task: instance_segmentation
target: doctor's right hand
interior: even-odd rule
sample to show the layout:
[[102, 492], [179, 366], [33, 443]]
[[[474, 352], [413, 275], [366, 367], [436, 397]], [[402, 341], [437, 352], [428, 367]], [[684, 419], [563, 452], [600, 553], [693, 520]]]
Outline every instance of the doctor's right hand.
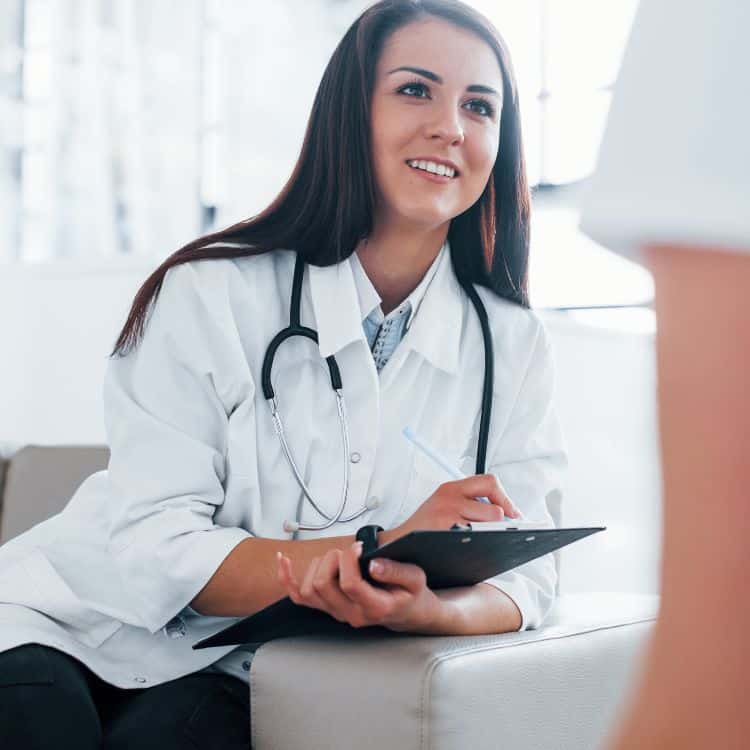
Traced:
[[[481, 474], [441, 484], [438, 488], [407, 520], [392, 531], [392, 538], [397, 538], [415, 530], [448, 530], [455, 524], [464, 524], [471, 522], [501, 521], [506, 517], [517, 518], [522, 515], [505, 493], [495, 474]], [[476, 497], [485, 497], [491, 500], [489, 504], [477, 501]]]

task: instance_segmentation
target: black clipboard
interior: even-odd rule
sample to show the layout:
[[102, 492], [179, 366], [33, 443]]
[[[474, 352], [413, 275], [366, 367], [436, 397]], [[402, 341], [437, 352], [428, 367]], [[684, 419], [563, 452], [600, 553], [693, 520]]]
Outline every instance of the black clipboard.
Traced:
[[[602, 530], [607, 527], [480, 530], [413, 531], [363, 556], [359, 562], [364, 576], [369, 579], [366, 571], [369, 560], [377, 557], [417, 564], [425, 571], [428, 586], [433, 589], [472, 585], [514, 568]], [[269, 606], [194, 644], [193, 649], [250, 643], [257, 644], [284, 637], [303, 635], [357, 632], [390, 631], [378, 626], [355, 629], [346, 623], [341, 623], [323, 611], [295, 604], [286, 597]]]

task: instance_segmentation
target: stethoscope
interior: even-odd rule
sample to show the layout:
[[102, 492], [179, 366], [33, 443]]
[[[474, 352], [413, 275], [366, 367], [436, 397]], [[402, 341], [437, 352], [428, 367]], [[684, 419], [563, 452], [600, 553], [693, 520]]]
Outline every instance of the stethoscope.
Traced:
[[[265, 353], [262, 368], [262, 389], [270, 408], [272, 419], [284, 453], [303, 492], [297, 507], [296, 521], [284, 521], [284, 531], [296, 534], [297, 530], [318, 531], [327, 529], [336, 523], [347, 523], [378, 507], [378, 500], [369, 500], [357, 512], [346, 516], [342, 515], [347, 501], [350, 480], [349, 437], [347, 418], [340, 371], [334, 355], [326, 357], [331, 383], [337, 402], [337, 408], [344, 448], [344, 480], [340, 502], [335, 515], [328, 515], [314, 499], [299, 470], [289, 448], [279, 410], [279, 405], [271, 383], [271, 376], [274, 358], [279, 347], [284, 341], [295, 336], [302, 336], [318, 343], [317, 331], [300, 325], [300, 302], [305, 263], [298, 253], [295, 262], [290, 312], [290, 325], [275, 335]], [[485, 468], [494, 381], [494, 366], [493, 343], [486, 310], [472, 283], [458, 281], [473, 303], [481, 325], [484, 346], [485, 366], [476, 467], [476, 474], [484, 474]], [[318, 525], [300, 523], [303, 499], [308, 499], [314, 508], [326, 521]]]

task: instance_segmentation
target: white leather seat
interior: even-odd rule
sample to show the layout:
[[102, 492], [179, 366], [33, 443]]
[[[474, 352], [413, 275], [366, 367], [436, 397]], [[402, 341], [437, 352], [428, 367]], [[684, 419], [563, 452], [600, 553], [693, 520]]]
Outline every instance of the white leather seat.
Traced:
[[258, 649], [251, 667], [251, 721], [253, 750], [350, 750], [383, 750], [490, 750], [587, 750], [599, 747], [629, 688], [657, 614], [658, 596], [618, 593], [589, 593], [560, 596], [543, 628], [501, 635], [450, 637], [377, 636], [354, 634], [351, 638], [301, 637], [270, 642]]

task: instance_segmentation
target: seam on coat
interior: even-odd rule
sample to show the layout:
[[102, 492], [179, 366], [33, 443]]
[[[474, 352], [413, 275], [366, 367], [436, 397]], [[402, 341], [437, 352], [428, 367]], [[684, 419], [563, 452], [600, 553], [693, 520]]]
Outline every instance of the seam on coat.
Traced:
[[10, 470], [11, 464], [10, 458], [4, 458], [0, 456], [0, 460], [3, 464], [3, 469], [0, 473], [0, 532], [2, 532], [3, 522], [4, 494], [7, 483], [7, 478]]
[[257, 743], [256, 730], [257, 726], [256, 717], [257, 690], [253, 672], [253, 667], [255, 660], [253, 657], [250, 665], [249, 678], [250, 704], [251, 740], [250, 747], [252, 748], [257, 747]]

